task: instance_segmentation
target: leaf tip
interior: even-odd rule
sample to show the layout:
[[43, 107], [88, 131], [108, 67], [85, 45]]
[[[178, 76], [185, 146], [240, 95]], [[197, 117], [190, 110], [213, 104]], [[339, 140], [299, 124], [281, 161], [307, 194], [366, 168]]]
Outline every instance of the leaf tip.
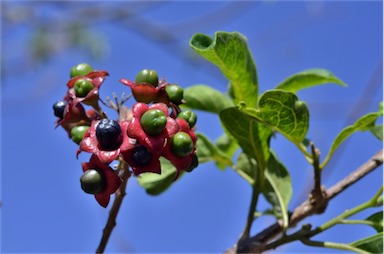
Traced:
[[209, 36], [201, 33], [198, 33], [194, 34], [190, 41], [190, 45], [193, 49], [198, 50], [205, 50], [212, 46], [213, 44], [213, 39]]

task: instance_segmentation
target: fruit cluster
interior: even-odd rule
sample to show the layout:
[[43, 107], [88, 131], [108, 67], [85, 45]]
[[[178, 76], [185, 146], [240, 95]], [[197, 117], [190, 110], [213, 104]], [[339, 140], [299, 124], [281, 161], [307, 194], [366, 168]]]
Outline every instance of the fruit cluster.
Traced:
[[[183, 103], [183, 89], [176, 84], [171, 84], [164, 80], [159, 79], [156, 71], [144, 69], [137, 74], [135, 81], [131, 81], [127, 79], [120, 79], [120, 82], [130, 87], [133, 96], [137, 102], [133, 104], [129, 117], [120, 117], [116, 120], [109, 118], [99, 105], [99, 89], [109, 74], [105, 71], [97, 71], [87, 64], [82, 63], [72, 67], [70, 74], [71, 78], [67, 84], [68, 89], [64, 98], [53, 105], [54, 114], [57, 118], [56, 127], [61, 126], [67, 132], [69, 137], [78, 145], [77, 155], [82, 152], [92, 153], [89, 162], [82, 164], [83, 174], [80, 179], [82, 189], [87, 193], [93, 194], [100, 205], [106, 208], [110, 199], [110, 195], [117, 191], [122, 182], [117, 171], [112, 169], [109, 164], [116, 160], [123, 161], [128, 164], [136, 176], [146, 172], [161, 174], [161, 166], [159, 158], [163, 157], [170, 161], [176, 169], [176, 179], [183, 170], [189, 172], [198, 166], [198, 160], [196, 154], [196, 136], [194, 131], [197, 117], [195, 113], [189, 110], [181, 111], [179, 105]], [[85, 106], [89, 106], [92, 108], [85, 111]], [[115, 108], [119, 113], [122, 108]]]

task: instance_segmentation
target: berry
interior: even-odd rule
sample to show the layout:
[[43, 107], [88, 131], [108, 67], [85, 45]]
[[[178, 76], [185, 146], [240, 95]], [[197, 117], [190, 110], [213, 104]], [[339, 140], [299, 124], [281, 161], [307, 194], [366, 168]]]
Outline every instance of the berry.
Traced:
[[140, 145], [135, 148], [133, 152], [133, 156], [132, 161], [133, 159], [133, 164], [137, 167], [145, 166], [146, 165], [151, 161], [152, 157], [152, 155], [148, 149], [144, 146]]
[[92, 83], [88, 80], [83, 78], [81, 78], [77, 80], [74, 85], [74, 89], [77, 96], [81, 97], [85, 97], [94, 87]]
[[157, 95], [156, 92], [156, 88], [149, 84], [146, 83], [144, 84], [137, 85], [132, 88], [132, 93], [136, 101], [148, 104], [152, 102], [156, 99]]
[[140, 123], [142, 127], [146, 134], [151, 135], [156, 135], [161, 133], [165, 127], [167, 122], [167, 118], [163, 111], [162, 111], [158, 109], [151, 109], [147, 111], [141, 116]]
[[81, 63], [71, 68], [70, 75], [71, 78], [78, 76], [86, 76], [89, 72], [93, 71], [93, 69], [90, 65], [85, 63]]
[[197, 120], [197, 116], [193, 111], [187, 110], [186, 111], [180, 112], [177, 117], [180, 118], [181, 118], [187, 121], [191, 129], [192, 128], [195, 126]]
[[135, 83], [139, 84], [142, 83], [147, 83], [152, 85], [155, 87], [157, 86], [159, 81], [157, 72], [154, 70], [144, 69], [138, 73], [135, 80]]
[[193, 150], [194, 145], [192, 140], [190, 136], [187, 133], [183, 132], [177, 132], [171, 139], [171, 149], [173, 153], [179, 156], [183, 157], [189, 155]]
[[67, 101], [56, 101], [58, 102], [54, 103], [53, 107], [54, 113], [55, 116], [61, 119], [63, 119], [64, 115], [64, 110], [67, 104]]
[[89, 129], [89, 126], [76, 126], [71, 129], [71, 139], [77, 144], [79, 144], [82, 140], [86, 131]]
[[174, 84], [166, 86], [165, 90], [168, 96], [170, 101], [176, 104], [181, 104], [183, 99], [183, 88], [176, 84]]
[[96, 128], [96, 136], [99, 143], [101, 147], [105, 150], [116, 150], [121, 144], [123, 140], [123, 136], [121, 128], [118, 122], [115, 121], [111, 119], [103, 118], [99, 123]]
[[84, 191], [85, 192], [91, 194], [96, 194], [101, 192], [105, 189], [106, 185], [105, 177], [103, 173], [99, 170], [95, 169], [88, 169], [88, 170], [84, 172], [82, 176], [80, 177], [81, 187]]
[[192, 161], [190, 167], [184, 171], [191, 172], [193, 171], [194, 168], [195, 170], [196, 166], [197, 168], [199, 163], [198, 158], [196, 154], [193, 154], [192, 159]]

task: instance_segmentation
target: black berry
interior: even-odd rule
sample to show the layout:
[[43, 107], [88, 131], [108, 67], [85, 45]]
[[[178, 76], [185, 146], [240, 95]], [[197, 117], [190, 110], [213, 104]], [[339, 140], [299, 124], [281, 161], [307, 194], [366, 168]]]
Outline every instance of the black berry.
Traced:
[[197, 168], [199, 163], [198, 158], [196, 154], [193, 154], [191, 164], [189, 168], [184, 171], [191, 172], [193, 171], [194, 168], [195, 170], [196, 166]]
[[99, 143], [102, 149], [107, 150], [114, 150], [118, 148], [121, 144], [123, 140], [123, 137], [120, 125], [115, 121], [111, 119], [103, 118], [99, 123], [96, 128], [96, 136]]
[[144, 146], [140, 145], [135, 148], [133, 154], [133, 161], [134, 165], [138, 167], [146, 165], [151, 161], [152, 157], [152, 155], [148, 149]]
[[62, 119], [63, 119], [64, 115], [64, 110], [67, 104], [67, 101], [57, 101], [57, 102], [53, 104], [54, 115], [59, 118]]

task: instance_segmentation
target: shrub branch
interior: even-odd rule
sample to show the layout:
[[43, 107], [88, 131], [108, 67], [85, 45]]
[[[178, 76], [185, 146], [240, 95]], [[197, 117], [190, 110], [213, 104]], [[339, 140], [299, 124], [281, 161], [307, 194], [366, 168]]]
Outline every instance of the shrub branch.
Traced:
[[[324, 212], [324, 203], [329, 201], [368, 174], [383, 164], [383, 150], [381, 150], [350, 174], [326, 190], [324, 190], [325, 194], [326, 195], [317, 197], [312, 195], [295, 209], [291, 215], [289, 221], [289, 227], [293, 227], [302, 220], [314, 214], [319, 214]], [[225, 252], [226, 254], [235, 253], [259, 253], [263, 251], [268, 241], [272, 239], [283, 231], [283, 223], [280, 219], [279, 221], [266, 228], [254, 236], [240, 242]], [[286, 237], [292, 238], [287, 242], [303, 239], [305, 230], [301, 229], [298, 232]], [[310, 228], [306, 229], [307, 233], [310, 229]]]

